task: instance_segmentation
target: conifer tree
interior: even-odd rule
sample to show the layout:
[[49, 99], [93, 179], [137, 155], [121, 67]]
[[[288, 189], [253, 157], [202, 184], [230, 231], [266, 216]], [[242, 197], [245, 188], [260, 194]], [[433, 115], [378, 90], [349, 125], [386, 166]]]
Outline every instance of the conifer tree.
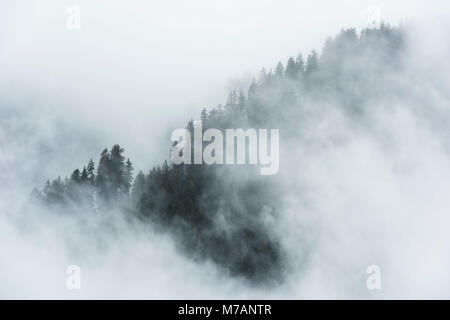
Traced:
[[123, 189], [123, 193], [128, 196], [132, 185], [133, 178], [132, 171], [133, 173], [133, 168], [132, 163], [129, 158], [128, 158], [125, 164], [124, 173], [123, 183], [124, 183]]
[[89, 182], [93, 185], [95, 185], [96, 176], [95, 171], [95, 165], [92, 159], [90, 159], [87, 168], [87, 173]]
[[139, 202], [141, 199], [145, 191], [146, 183], [146, 179], [144, 173], [140, 170], [133, 182], [131, 193], [131, 198], [134, 205], [141, 210]]
[[98, 199], [103, 202], [107, 202], [111, 200], [112, 196], [112, 186], [110, 174], [110, 155], [109, 151], [105, 148], [101, 154], [98, 166], [96, 180], [96, 185], [97, 189]]
[[296, 59], [297, 73], [297, 77], [300, 77], [303, 72], [304, 72], [305, 66], [304, 60], [302, 54], [299, 54]]
[[286, 77], [291, 79], [295, 79], [297, 76], [298, 71], [296, 62], [294, 61], [293, 57], [290, 57], [288, 60], [286, 67], [285, 73]]
[[279, 61], [275, 69], [275, 75], [277, 78], [281, 78], [284, 74], [284, 67], [282, 63], [280, 62]]
[[308, 55], [305, 72], [308, 76], [312, 74], [318, 67], [318, 58], [317, 54], [315, 50], [313, 50], [309, 56]]
[[85, 166], [84, 166], [82, 171], [80, 177], [81, 182], [84, 183], [88, 182], [89, 180], [88, 172]]

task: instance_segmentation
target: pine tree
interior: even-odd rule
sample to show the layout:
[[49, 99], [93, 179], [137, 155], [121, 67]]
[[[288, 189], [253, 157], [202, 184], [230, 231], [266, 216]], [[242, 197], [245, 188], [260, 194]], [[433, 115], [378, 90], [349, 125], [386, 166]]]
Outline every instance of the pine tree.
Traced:
[[297, 70], [299, 74], [304, 72], [305, 65], [304, 60], [302, 54], [299, 54], [296, 59]]
[[80, 171], [81, 170], [77, 169], [75, 170], [74, 170], [70, 177], [71, 181], [77, 184], [79, 184], [81, 181]]
[[234, 111], [236, 110], [237, 102], [237, 95], [235, 90], [232, 90], [229, 94], [226, 106], [228, 110]]
[[82, 171], [80, 177], [81, 182], [84, 183], [88, 182], [89, 180], [88, 172], [85, 166], [84, 166]]
[[284, 67], [282, 63], [280, 62], [279, 61], [275, 69], [275, 75], [277, 78], [281, 78], [284, 74]]
[[206, 127], [207, 125], [208, 118], [208, 114], [206, 108], [203, 108], [201, 112], [200, 118], [201, 118], [203, 126]]
[[298, 70], [296, 62], [294, 61], [293, 57], [290, 57], [288, 60], [286, 67], [285, 74], [287, 78], [294, 79], [297, 77]]
[[109, 151], [105, 148], [101, 154], [98, 166], [96, 180], [97, 192], [99, 200], [106, 202], [110, 201], [112, 196], [112, 189], [110, 173], [110, 155]]
[[114, 145], [111, 149], [110, 154], [110, 163], [109, 174], [112, 187], [112, 191], [114, 199], [118, 199], [117, 198], [119, 194], [124, 193], [125, 185], [124, 175], [125, 171], [125, 159], [123, 155], [124, 149], [118, 145]]
[[96, 176], [95, 171], [95, 167], [94, 163], [92, 159], [90, 159], [88, 164], [87, 169], [88, 178], [89, 182], [93, 185], [95, 185]]
[[305, 72], [308, 76], [312, 74], [313, 72], [317, 70], [318, 66], [318, 58], [317, 54], [315, 50], [313, 50], [309, 56], [308, 55], [307, 62]]
[[251, 83], [249, 87], [247, 95], [249, 100], [255, 96], [257, 89], [257, 83], [255, 79], [256, 78], [253, 78]]
[[133, 177], [132, 173], [133, 169], [132, 163], [128, 158], [125, 165], [123, 183], [124, 183], [123, 192], [125, 195], [129, 195], [133, 179]]
[[244, 94], [242, 88], [239, 93], [238, 102], [238, 108], [240, 112], [244, 112], [246, 108], [246, 98]]
[[136, 207], [140, 210], [140, 203], [141, 198], [145, 191], [146, 184], [146, 180], [145, 176], [142, 171], [139, 171], [139, 172], [133, 182], [131, 193], [131, 198], [134, 205]]
[[44, 189], [44, 193], [47, 203], [51, 205], [64, 205], [66, 201], [65, 195], [66, 187], [64, 183], [62, 181], [60, 177], [57, 178], [50, 183], [48, 180]]
[[262, 68], [259, 74], [258, 81], [258, 85], [261, 86], [265, 85], [267, 78], [267, 73], [265, 69], [266, 68]]

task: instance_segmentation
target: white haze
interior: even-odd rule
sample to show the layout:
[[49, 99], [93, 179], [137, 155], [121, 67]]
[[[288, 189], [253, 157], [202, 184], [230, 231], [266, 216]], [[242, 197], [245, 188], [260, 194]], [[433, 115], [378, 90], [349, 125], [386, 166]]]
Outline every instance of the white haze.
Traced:
[[[0, 298], [449, 298], [450, 236], [448, 232], [450, 203], [450, 169], [448, 121], [450, 114], [450, 73], [448, 27], [438, 15], [449, 7], [445, 2], [411, 1], [368, 3], [344, 0], [340, 6], [331, 1], [298, 2], [292, 1], [210, 2], [168, 2], [164, 5], [137, 1], [125, 7], [123, 1], [105, 2], [79, 1], [83, 17], [81, 30], [77, 33], [65, 30], [65, 7], [73, 2], [27, 1], [0, 1]], [[425, 80], [410, 89], [423, 95], [423, 102], [388, 105], [380, 103], [371, 115], [371, 129], [361, 130], [332, 107], [310, 112], [311, 117], [302, 129], [309, 137], [309, 142], [289, 149], [291, 153], [281, 157], [281, 162], [296, 163], [300, 169], [289, 177], [289, 190], [277, 231], [294, 262], [286, 283], [269, 290], [252, 288], [237, 279], [228, 278], [212, 265], [195, 263], [178, 253], [169, 236], [156, 235], [138, 227], [125, 227], [120, 214], [102, 219], [119, 230], [96, 237], [96, 221], [50, 215], [43, 210], [26, 204], [32, 187], [41, 187], [47, 178], [68, 174], [92, 157], [96, 160], [102, 148], [119, 142], [139, 168], [146, 170], [168, 156], [169, 132], [198, 114], [201, 108], [222, 102], [229, 78], [231, 86], [248, 81], [263, 66], [267, 67], [298, 53], [321, 47], [326, 37], [334, 35], [341, 27], [363, 26], [367, 18], [365, 10], [369, 4], [380, 5], [382, 18], [395, 23], [408, 18], [418, 22], [411, 32], [413, 43], [407, 70], [398, 77], [401, 82], [415, 77]], [[372, 264], [380, 265], [382, 273], [382, 291], [369, 291], [366, 287], [366, 267]], [[82, 289], [74, 292], [66, 289], [66, 267], [72, 264], [81, 265]], [[348, 142], [343, 146], [335, 146], [329, 137], [339, 137]], [[433, 18], [433, 28], [426, 24]]]

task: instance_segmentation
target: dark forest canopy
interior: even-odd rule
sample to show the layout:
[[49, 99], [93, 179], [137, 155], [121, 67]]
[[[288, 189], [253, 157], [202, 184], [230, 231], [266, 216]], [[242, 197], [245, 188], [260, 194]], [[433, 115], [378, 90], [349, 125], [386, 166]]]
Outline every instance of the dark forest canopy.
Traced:
[[[209, 260], [228, 271], [232, 275], [241, 276], [254, 283], [270, 283], [282, 280], [287, 266], [287, 259], [281, 244], [280, 237], [273, 232], [273, 223], [281, 209], [282, 199], [274, 186], [279, 182], [276, 177], [260, 176], [252, 166], [201, 165], [175, 165], [166, 161], [162, 165], [154, 167], [147, 173], [138, 172], [133, 180], [133, 163], [124, 157], [124, 149], [115, 144], [110, 150], [104, 149], [96, 167], [92, 159], [81, 169], [74, 170], [69, 178], [49, 180], [42, 191], [35, 190], [34, 195], [47, 205], [54, 208], [71, 208], [75, 214], [79, 209], [97, 214], [117, 207], [155, 228], [170, 233], [176, 238], [182, 251], [197, 260]], [[247, 92], [232, 90], [225, 104], [208, 110], [203, 109], [200, 115], [204, 130], [211, 128], [280, 128], [281, 136], [292, 138], [300, 121], [304, 116], [304, 105], [327, 103], [343, 109], [350, 117], [357, 117], [363, 114], [373, 100], [389, 93], [391, 86], [380, 85], [385, 79], [384, 74], [401, 69], [405, 38], [403, 29], [381, 25], [380, 29], [365, 29], [358, 35], [354, 29], [343, 30], [333, 39], [328, 39], [320, 55], [315, 50], [306, 56], [300, 54], [276, 65], [273, 71], [263, 69], [257, 79], [253, 79]], [[187, 129], [193, 133], [193, 119], [187, 123]]]

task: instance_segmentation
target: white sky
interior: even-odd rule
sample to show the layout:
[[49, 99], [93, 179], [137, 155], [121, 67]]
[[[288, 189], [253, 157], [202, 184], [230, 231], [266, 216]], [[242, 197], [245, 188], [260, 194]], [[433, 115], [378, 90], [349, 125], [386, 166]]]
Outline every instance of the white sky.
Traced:
[[[51, 82], [56, 86], [70, 86], [76, 93], [88, 95], [86, 103], [93, 102], [90, 96], [94, 91], [96, 97], [108, 95], [111, 91], [124, 90], [122, 96], [135, 96], [133, 103], [168, 107], [177, 109], [189, 105], [197, 109], [200, 105], [218, 104], [218, 93], [222, 94], [229, 79], [257, 73], [262, 66], [271, 67], [279, 60], [285, 60], [301, 51], [305, 53], [314, 48], [320, 48], [327, 37], [336, 33], [343, 27], [363, 27], [369, 16], [368, 7], [374, 5], [380, 8], [381, 18], [395, 24], [404, 19], [417, 18], [433, 22], [436, 15], [445, 14], [449, 7], [448, 1], [377, 1], [355, 0], [333, 1], [316, 0], [312, 1], [278, 0], [238, 1], [234, 0], [150, 1], [104, 1], [96, 0], [60, 1], [38, 0], [31, 1], [1, 0], [2, 31], [0, 41], [3, 53], [1, 66], [10, 69], [12, 78], [32, 72], [39, 83]], [[67, 5], [77, 4], [81, 10], [82, 25], [80, 31], [68, 31], [65, 25]]]

